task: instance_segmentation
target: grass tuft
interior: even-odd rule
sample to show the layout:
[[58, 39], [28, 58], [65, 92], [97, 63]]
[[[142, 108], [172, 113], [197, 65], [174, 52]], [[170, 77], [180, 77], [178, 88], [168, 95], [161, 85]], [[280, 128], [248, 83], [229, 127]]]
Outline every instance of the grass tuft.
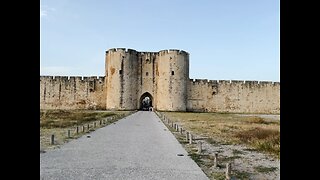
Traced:
[[43, 110], [45, 111], [40, 111], [40, 127], [43, 128], [63, 128], [81, 124], [101, 119], [109, 116], [113, 116], [117, 114], [110, 112], [96, 112], [92, 111], [76, 110]]
[[234, 155], [243, 154], [244, 154], [244, 152], [236, 149], [233, 149], [232, 152]]
[[253, 168], [258, 172], [263, 173], [267, 173], [276, 171], [278, 168], [276, 167], [268, 167], [262, 166], [258, 166]]
[[250, 129], [246, 131], [242, 131], [235, 134], [235, 137], [239, 139], [242, 142], [250, 145], [261, 151], [270, 153], [275, 155], [279, 157], [280, 155], [280, 132], [276, 130], [265, 129], [261, 128], [253, 128], [255, 129]]
[[[90, 122], [90, 128], [89, 132], [96, 131], [94, 130], [107, 125], [115, 122], [122, 117], [128, 115], [133, 111], [114, 111], [110, 112], [106, 111], [74, 110], [40, 110], [40, 146], [45, 150], [49, 148], [53, 148], [58, 147], [57, 145], [60, 145], [73, 139], [75, 139], [81, 136], [85, 133], [88, 133], [87, 126]], [[115, 117], [111, 120], [110, 118], [106, 123], [100, 125], [99, 121], [97, 121], [110, 116]], [[56, 145], [51, 145], [50, 142], [50, 138], [52, 134], [55, 134]], [[79, 129], [79, 133], [76, 133], [76, 126], [81, 126], [85, 125], [86, 131], [82, 133], [82, 128]], [[70, 138], [67, 137], [67, 130], [71, 130]], [[96, 121], [96, 126], [94, 129], [91, 121]]]
[[225, 174], [224, 172], [213, 172], [212, 175], [214, 179], [215, 180], [225, 180], [226, 179]]
[[246, 172], [242, 171], [237, 171], [235, 169], [233, 173], [235, 178], [238, 179], [245, 180], [249, 180], [250, 178], [251, 173]]
[[204, 162], [201, 160], [201, 156], [199, 154], [195, 153], [191, 153], [187, 155], [191, 157], [191, 159], [192, 159], [198, 164]]

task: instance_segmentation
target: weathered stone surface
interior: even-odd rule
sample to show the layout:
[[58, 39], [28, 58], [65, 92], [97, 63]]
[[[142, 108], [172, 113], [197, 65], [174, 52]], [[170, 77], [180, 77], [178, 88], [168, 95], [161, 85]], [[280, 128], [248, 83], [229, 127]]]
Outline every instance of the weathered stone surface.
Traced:
[[140, 109], [143, 98], [150, 97], [152, 106], [155, 110], [164, 111], [189, 111], [212, 112], [262, 113], [280, 113], [280, 82], [256, 81], [239, 81], [196, 79], [189, 79], [189, 55], [186, 51], [172, 50], [164, 50], [157, 52], [140, 52], [130, 49], [119, 48], [106, 51], [105, 66], [105, 76], [101, 77], [90, 77], [40, 76], [40, 109], [98, 109], [121, 110], [133, 110]]
[[187, 110], [193, 111], [208, 112], [223, 112], [246, 113], [280, 113], [280, 83], [264, 82], [259, 84], [255, 81], [246, 81], [245, 83], [242, 81], [224, 81], [219, 80], [219, 84], [215, 81], [210, 81], [204, 80], [197, 79], [189, 81], [188, 97], [188, 101]]

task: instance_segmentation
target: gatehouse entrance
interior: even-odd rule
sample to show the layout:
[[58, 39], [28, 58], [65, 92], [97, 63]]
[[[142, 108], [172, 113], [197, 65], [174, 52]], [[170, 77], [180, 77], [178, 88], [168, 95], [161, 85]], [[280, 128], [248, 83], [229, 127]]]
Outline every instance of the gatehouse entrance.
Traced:
[[139, 109], [144, 111], [148, 111], [152, 109], [153, 108], [152, 103], [153, 99], [150, 93], [147, 92], [143, 94], [140, 99], [140, 107]]

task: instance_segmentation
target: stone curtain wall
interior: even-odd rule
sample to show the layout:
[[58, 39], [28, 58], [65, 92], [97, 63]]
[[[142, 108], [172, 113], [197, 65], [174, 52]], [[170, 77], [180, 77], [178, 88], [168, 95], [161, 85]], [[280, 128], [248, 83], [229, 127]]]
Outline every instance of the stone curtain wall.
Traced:
[[224, 112], [247, 113], [272, 113], [276, 114], [280, 113], [280, 82], [250, 81], [234, 81], [218, 80], [220, 81], [212, 80], [209, 81], [205, 79], [190, 79], [188, 87], [188, 96], [187, 111], [214, 112]]
[[77, 77], [55, 76], [40, 76], [40, 109], [106, 109], [106, 99], [104, 87], [105, 83], [105, 77], [99, 77], [95, 76], [91, 77]]
[[272, 113], [276, 114], [280, 113], [280, 82], [252, 81], [237, 81], [194, 79], [189, 79], [189, 53], [181, 50], [172, 49], [155, 52], [139, 52], [133, 49], [117, 48], [106, 50], [105, 69], [105, 76], [99, 77], [94, 76], [90, 77], [40, 76], [40, 109], [85, 109], [134, 110], [140, 108], [141, 101], [141, 97], [148, 93], [151, 97], [153, 106], [156, 110], [163, 111], [184, 111], [217, 112], [252, 113]]
[[[231, 81], [221, 80], [189, 79], [188, 86], [187, 111], [212, 112], [224, 112], [247, 113], [272, 113], [276, 114], [280, 113], [280, 82], [248, 81]], [[40, 109], [106, 109], [105, 77], [80, 77], [50, 76], [40, 76]]]

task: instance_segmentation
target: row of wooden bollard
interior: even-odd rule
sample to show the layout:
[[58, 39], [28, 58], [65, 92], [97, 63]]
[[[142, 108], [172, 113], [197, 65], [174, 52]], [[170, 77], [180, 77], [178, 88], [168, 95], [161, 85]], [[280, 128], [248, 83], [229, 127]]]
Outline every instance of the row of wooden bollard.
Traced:
[[[181, 127], [179, 127], [179, 125], [169, 120], [170, 119], [165, 116], [166, 115], [159, 114], [157, 114], [161, 117], [159, 118], [163, 118], [163, 121], [169, 125], [170, 125], [170, 127], [174, 129], [176, 132], [180, 132], [181, 135], [183, 135], [183, 128]], [[186, 131], [186, 141], [189, 141], [189, 144], [192, 144], [193, 142], [193, 138], [192, 134]]]
[[[157, 113], [159, 117], [163, 119], [164, 123], [165, 122], [172, 127], [175, 131], [180, 132], [181, 135], [183, 135], [183, 128], [171, 121], [165, 115]], [[226, 180], [230, 180], [231, 178], [231, 163], [227, 163], [226, 166], [225, 177], [226, 175]], [[188, 141], [190, 145], [191, 144], [193, 143], [193, 136], [190, 132], [186, 131], [185, 136], [187, 143]], [[214, 153], [213, 159], [214, 157], [213, 164], [212, 168], [217, 168], [218, 166], [218, 153]], [[202, 148], [202, 143], [200, 140], [197, 144], [197, 149], [198, 149], [197, 153], [200, 154], [201, 154], [203, 149]]]
[[[117, 117], [111, 117], [110, 119], [99, 120], [99, 124], [100, 126], [107, 123], [108, 121], [109, 120], [113, 120]], [[50, 144], [53, 145], [55, 144], [55, 138], [54, 134], [52, 134], [50, 140]], [[71, 131], [69, 128], [67, 131], [67, 137], [70, 138], [71, 138]], [[78, 134], [79, 134], [79, 130], [80, 130], [79, 126], [76, 126], [75, 133]], [[93, 124], [93, 128], [96, 128], [97, 127], [97, 123], [95, 121]], [[85, 130], [85, 125], [82, 125], [82, 131], [84, 134]], [[90, 124], [87, 124], [87, 129], [89, 132], [90, 128]]]

